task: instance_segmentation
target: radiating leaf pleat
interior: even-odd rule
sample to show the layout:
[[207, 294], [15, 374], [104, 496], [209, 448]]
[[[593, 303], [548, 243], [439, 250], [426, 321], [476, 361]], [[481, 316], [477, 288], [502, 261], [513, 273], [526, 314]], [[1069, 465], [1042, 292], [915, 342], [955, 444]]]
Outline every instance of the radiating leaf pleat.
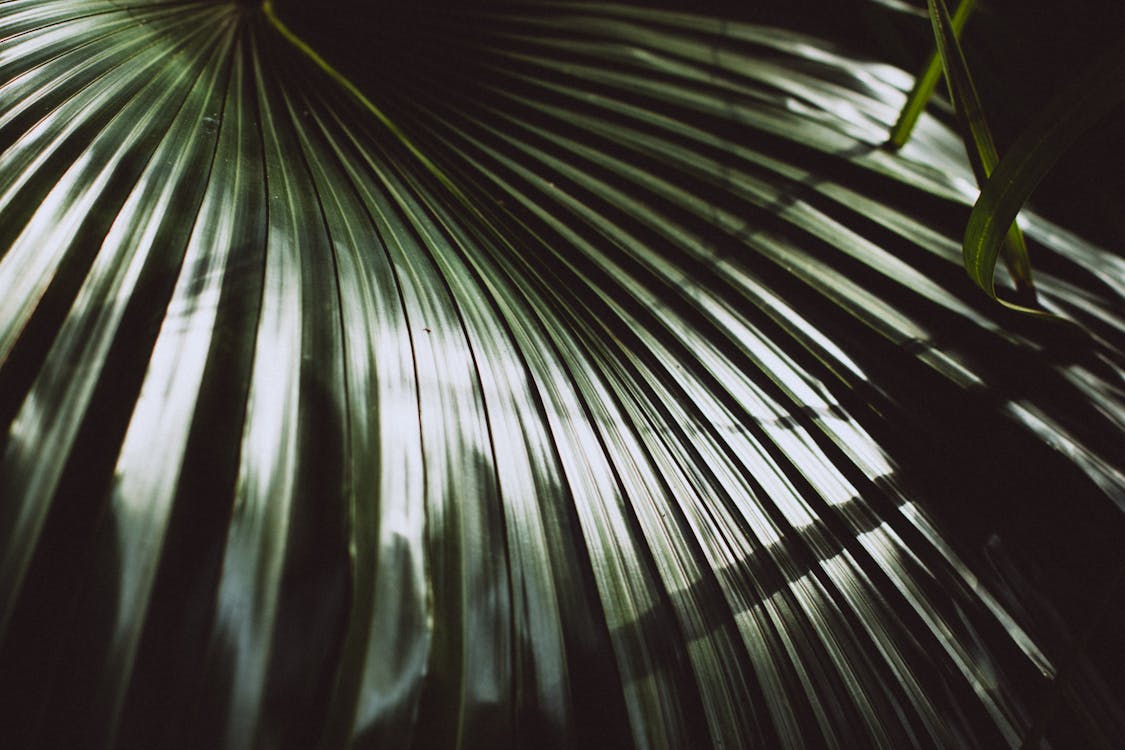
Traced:
[[[907, 74], [796, 33], [692, 13], [574, 2], [387, 10], [387, 28], [412, 30], [406, 45], [379, 26], [366, 46], [328, 45], [298, 8], [203, 2], [12, 0], [0, 5], [0, 681], [19, 692], [0, 709], [0, 744], [16, 747], [1015, 747], [1042, 724], [1053, 743], [1103, 740], [1125, 731], [1114, 675], [1077, 650], [1075, 612], [1102, 592], [1061, 595], [1054, 567], [1071, 573], [1119, 548], [1125, 469], [1117, 449], [1125, 419], [1121, 386], [1121, 260], [1028, 212], [1025, 230], [1042, 247], [1037, 284], [1043, 306], [1097, 334], [1084, 343], [1019, 323], [962, 283], [960, 236], [977, 191], [957, 138], [928, 115], [899, 155], [879, 149], [911, 83]], [[1049, 724], [1041, 718], [1053, 694], [1064, 707]], [[1046, 522], [1020, 518], [1029, 496]]]

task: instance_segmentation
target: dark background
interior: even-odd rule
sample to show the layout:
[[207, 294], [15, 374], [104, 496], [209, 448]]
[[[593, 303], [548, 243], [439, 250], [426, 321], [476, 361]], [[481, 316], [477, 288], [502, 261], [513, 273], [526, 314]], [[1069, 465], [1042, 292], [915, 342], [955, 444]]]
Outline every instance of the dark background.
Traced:
[[[1102, 50], [1125, 43], [1125, 4], [1120, 0], [980, 0], [963, 36], [964, 47], [1001, 154], [1055, 94], [1065, 88]], [[378, 85], [387, 78], [408, 73], [403, 63], [423, 50], [431, 60], [444, 54], [441, 48], [426, 49], [426, 28], [440, 22], [443, 15], [465, 7], [535, 5], [535, 1], [515, 3], [492, 0], [417, 0], [410, 3], [351, 0], [311, 3], [300, 0], [277, 0], [278, 13], [330, 58], [346, 50], [361, 50], [363, 60], [332, 59], [365, 86]], [[731, 18], [787, 28], [827, 40], [852, 53], [890, 63], [912, 72], [919, 71], [933, 48], [932, 30], [926, 17], [888, 8], [877, 0], [781, 0], [730, 2], [697, 0], [625, 0], [630, 4]], [[1125, 154], [1119, 135], [1125, 131], [1125, 107], [1118, 106], [1113, 114], [1087, 134], [1060, 161], [1032, 197], [1031, 205], [1060, 225], [1116, 253], [1124, 254]], [[926, 0], [904, 0], [921, 11]], [[946, 0], [952, 12], [957, 1]], [[944, 117], [938, 106], [930, 110]], [[456, 66], [455, 58], [442, 61]], [[945, 97], [943, 85], [936, 96]]]

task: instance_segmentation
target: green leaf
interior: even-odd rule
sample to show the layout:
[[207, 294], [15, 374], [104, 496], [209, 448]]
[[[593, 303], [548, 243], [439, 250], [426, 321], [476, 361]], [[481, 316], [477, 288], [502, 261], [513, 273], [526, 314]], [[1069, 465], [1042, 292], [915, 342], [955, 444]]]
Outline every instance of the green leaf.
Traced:
[[[963, 278], [958, 211], [974, 191], [957, 136], [937, 122], [903, 155], [880, 149], [908, 75], [855, 50], [774, 25], [629, 3], [168, 2], [164, 0], [11, 0], [0, 3], [0, 688], [0, 746], [17, 748], [808, 747], [1015, 746], [1027, 733], [1077, 607], [1027, 571], [1046, 564], [1066, 582], [1085, 576], [1097, 553], [1119, 554], [1108, 522], [1125, 507], [1120, 379], [1125, 273], [1119, 259], [1028, 212], [1028, 229], [1052, 261], [1038, 281], [1045, 299], [1102, 335], [1089, 349], [1060, 351], [1042, 330], [1010, 330], [1004, 310], [954, 282]], [[1057, 745], [1123, 735], [1119, 694], [1084, 660], [1066, 686], [1083, 698], [1081, 718], [1045, 730]]]
[[[938, 81], [942, 78], [943, 66], [940, 50], [935, 49], [928, 59], [907, 97], [907, 101], [891, 129], [888, 146], [896, 150], [902, 148], [909, 139], [920, 116], [925, 109], [931, 98]], [[955, 35], [959, 35], [976, 6], [976, 0], [961, 0], [952, 17], [951, 24]]]
[[[999, 158], [982, 106], [957, 37], [955, 29], [944, 0], [927, 0], [938, 49], [946, 75], [955, 112], [978, 185], [983, 186], [996, 166]], [[1005, 230], [1004, 258], [1020, 298], [1031, 302], [1035, 301], [1035, 291], [1026, 243], [1018, 226], [1013, 222]], [[970, 261], [966, 256], [965, 263], [968, 270]]]
[[1125, 98], [1125, 47], [1118, 45], [1107, 51], [1069, 87], [1054, 98], [1022, 133], [991, 174], [971, 212], [963, 243], [966, 268], [974, 282], [995, 299], [994, 270], [1007, 227], [1012, 225], [1018, 213], [1041, 180], [1081, 135], [1112, 112]]

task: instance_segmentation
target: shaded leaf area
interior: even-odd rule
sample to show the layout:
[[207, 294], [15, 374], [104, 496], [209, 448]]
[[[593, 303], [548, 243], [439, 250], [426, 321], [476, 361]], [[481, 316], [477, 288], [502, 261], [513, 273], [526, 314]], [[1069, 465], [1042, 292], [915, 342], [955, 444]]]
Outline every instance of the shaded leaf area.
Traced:
[[1009, 747], [1044, 723], [1051, 746], [1106, 746], [1125, 729], [1113, 672], [1098, 668], [1099, 635], [1082, 613], [1121, 609], [1098, 587], [1122, 542], [1122, 261], [1029, 214], [1042, 305], [1093, 332], [1089, 340], [992, 308], [963, 277], [959, 241], [975, 190], [960, 142], [928, 116], [898, 156], [878, 149], [911, 83], [908, 75], [786, 31], [698, 16], [607, 5], [534, 4], [475, 11], [418, 7], [351, 30], [292, 25], [365, 93], [361, 102], [258, 11], [243, 5], [118, 0], [0, 2], [0, 675], [4, 745], [26, 747]]
[[993, 274], [1000, 243], [996, 237], [1004, 223], [1014, 218], [1042, 179], [1083, 134], [1100, 121], [1106, 119], [1125, 99], [1125, 85], [1121, 76], [1125, 71], [1125, 55], [1120, 46], [1113, 46], [1053, 99], [1023, 133], [997, 168], [993, 179], [982, 187], [982, 193], [970, 216], [964, 244], [967, 269], [972, 277], [986, 292], [991, 293]]

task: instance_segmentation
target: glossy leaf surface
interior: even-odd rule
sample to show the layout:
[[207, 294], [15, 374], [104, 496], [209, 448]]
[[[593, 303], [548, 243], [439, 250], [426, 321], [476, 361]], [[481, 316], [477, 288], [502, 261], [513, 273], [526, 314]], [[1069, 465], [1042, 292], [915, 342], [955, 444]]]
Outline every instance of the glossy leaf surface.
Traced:
[[962, 281], [959, 237], [976, 188], [958, 139], [928, 116], [899, 155], [878, 149], [911, 81], [903, 72], [787, 30], [627, 5], [565, 3], [393, 8], [380, 26], [316, 27], [296, 6], [114, 0], [12, 0], [0, 3], [0, 676], [6, 690], [0, 744], [13, 747], [1016, 747], [1055, 691], [1068, 707], [1047, 734], [1107, 742], [1125, 727], [1112, 676], [1074, 647], [1075, 624], [1050, 578], [1118, 549], [1124, 495], [1121, 260], [1030, 214], [1027, 231], [1044, 245], [1041, 302], [1099, 335], [1089, 346], [1019, 327]]

